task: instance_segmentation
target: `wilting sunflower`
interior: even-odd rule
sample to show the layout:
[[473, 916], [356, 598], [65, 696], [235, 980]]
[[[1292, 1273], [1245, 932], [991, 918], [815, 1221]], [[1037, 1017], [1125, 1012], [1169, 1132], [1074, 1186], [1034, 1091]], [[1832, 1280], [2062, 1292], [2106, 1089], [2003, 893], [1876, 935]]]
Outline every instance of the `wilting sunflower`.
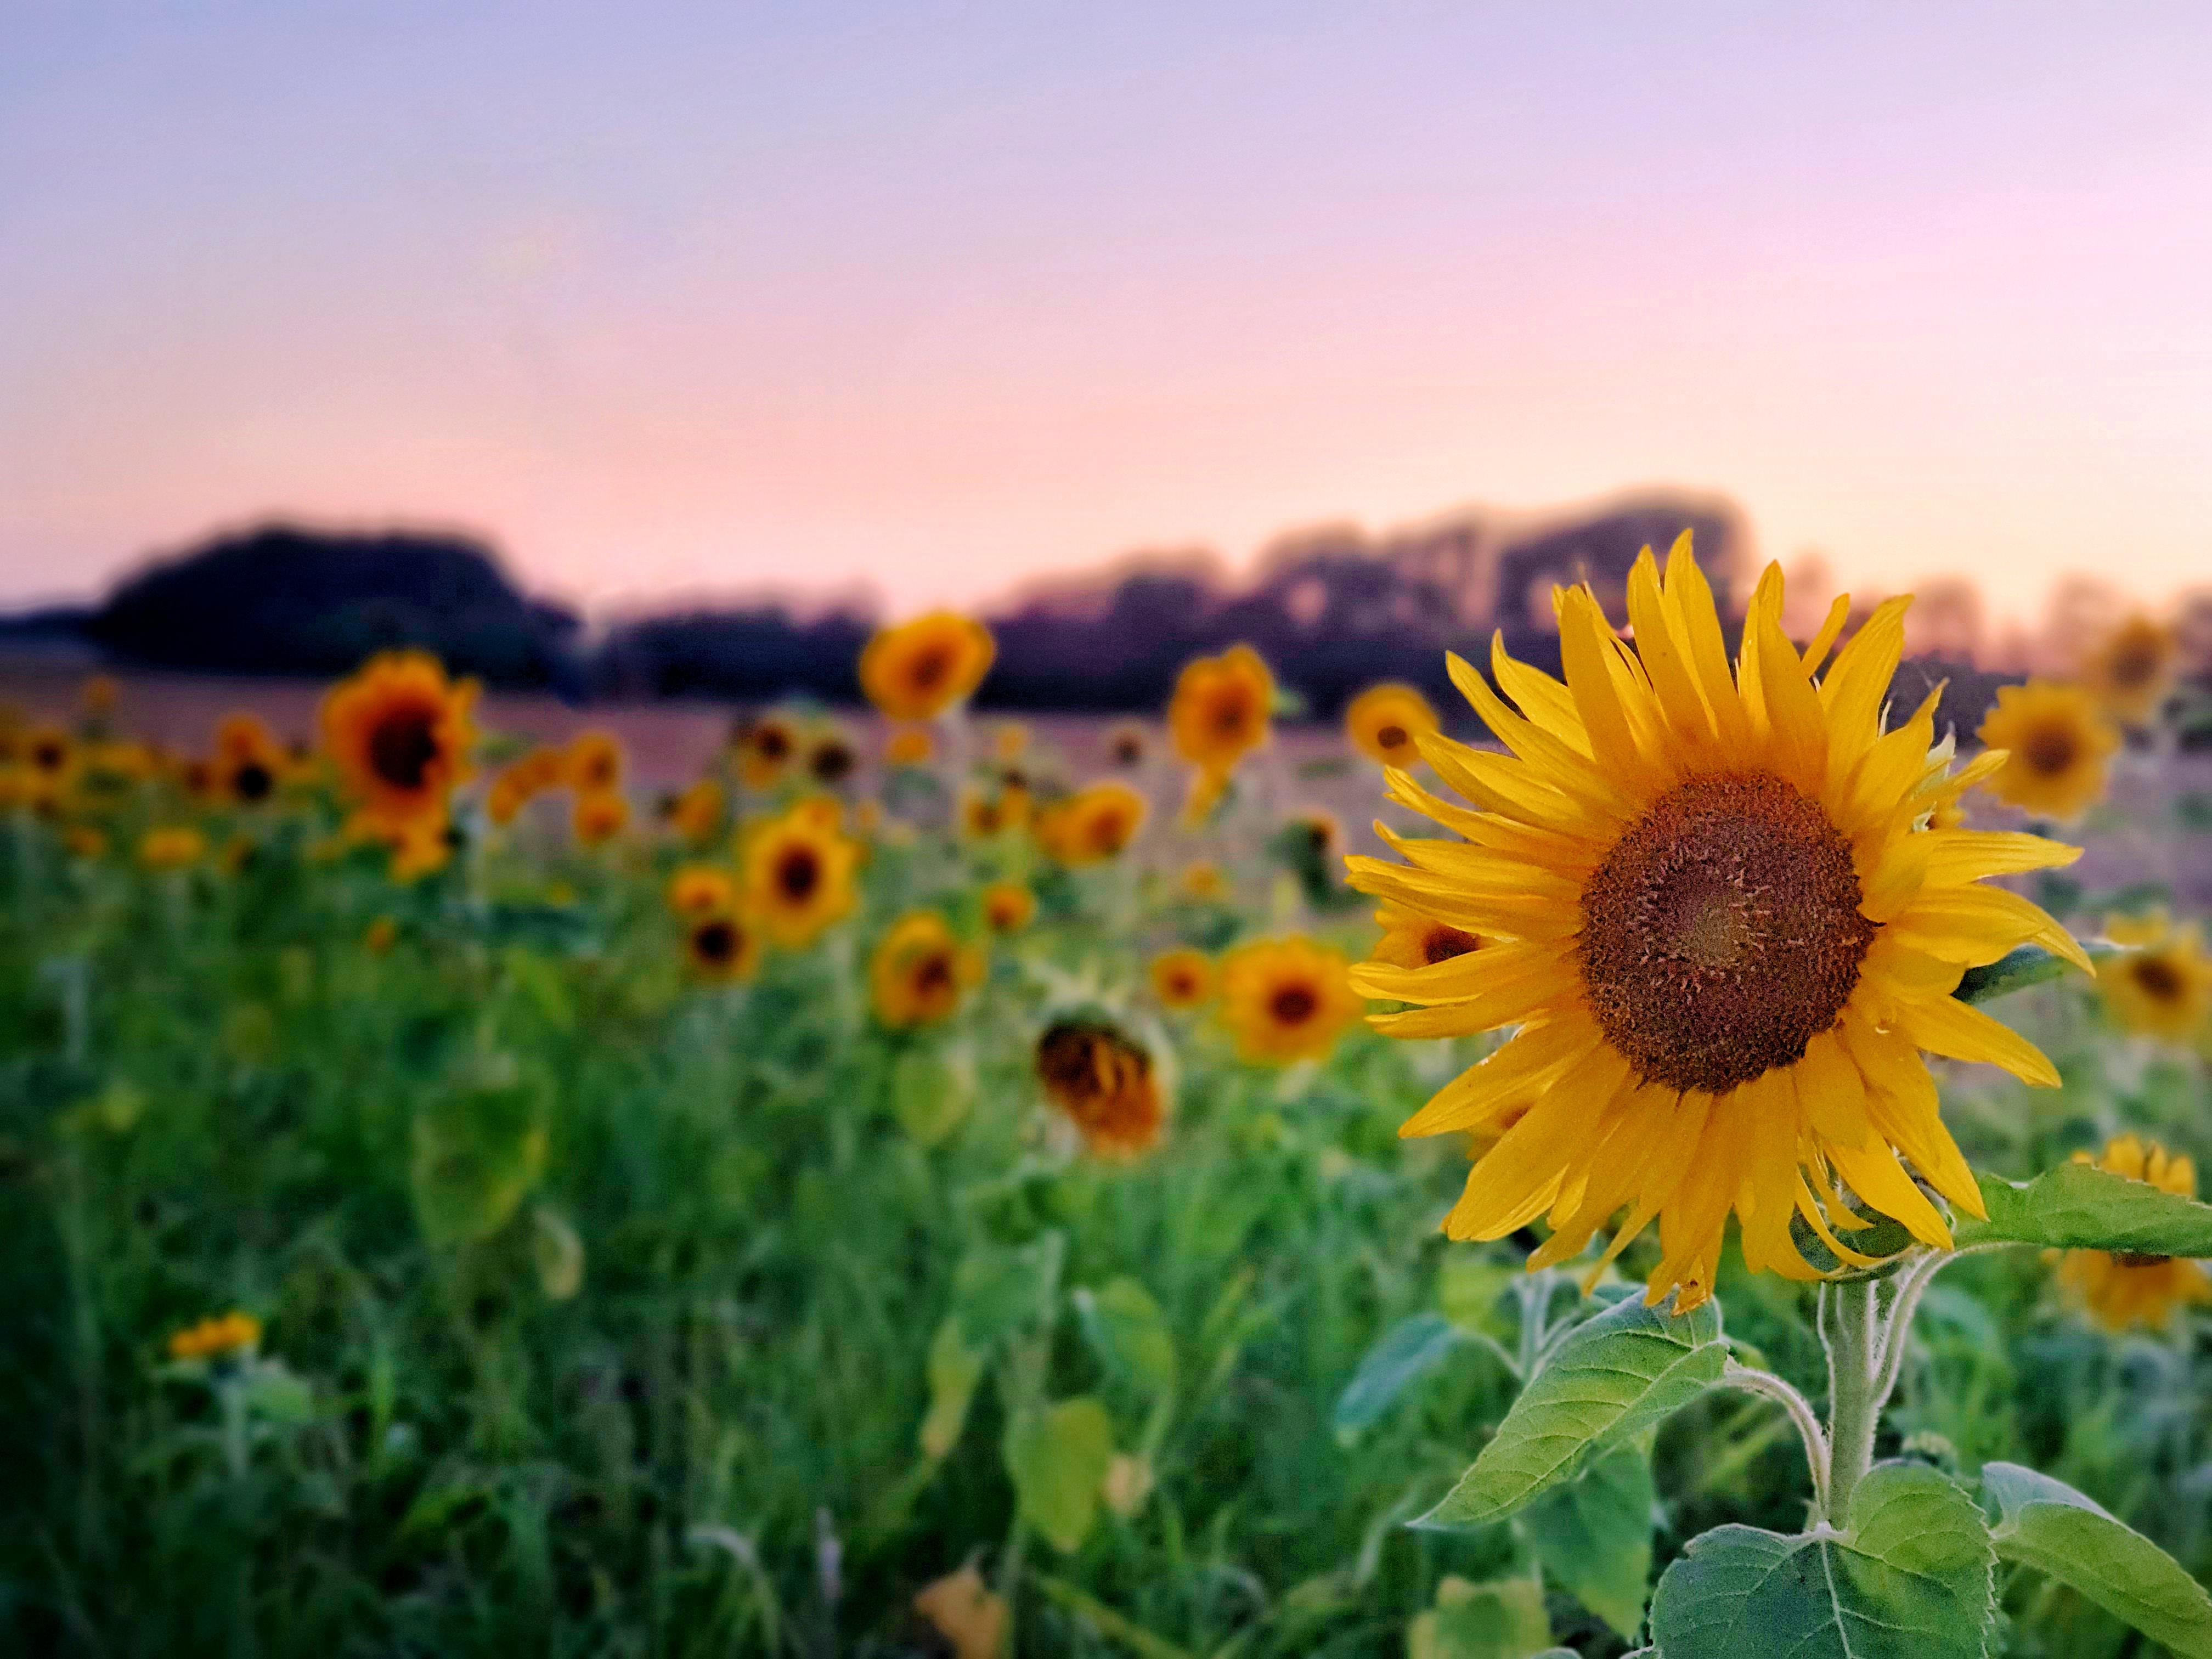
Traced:
[[1387, 682], [1367, 689], [1355, 698], [1346, 710], [1345, 726], [1347, 739], [1360, 751], [1383, 765], [1408, 768], [1419, 761], [1418, 738], [1439, 729], [1437, 714], [1421, 692], [1411, 685]]
[[2185, 1042], [2202, 1033], [2212, 1012], [2212, 959], [2203, 950], [2199, 929], [2193, 924], [2176, 928], [2162, 915], [2141, 921], [2108, 921], [2106, 932], [2114, 942], [2132, 947], [2116, 961], [2106, 962], [2100, 975], [2100, 987], [2108, 1012], [2127, 1030]]
[[669, 824], [681, 838], [696, 845], [706, 842], [714, 836], [721, 826], [726, 809], [725, 793], [720, 784], [712, 778], [700, 778], [690, 784], [677, 796], [669, 813]]
[[1121, 1030], [1106, 1022], [1070, 1019], [1055, 1022], [1042, 1035], [1035, 1051], [1036, 1072], [1048, 1099], [1073, 1124], [1093, 1154], [1121, 1158], [1139, 1156], [1157, 1144], [1167, 1111], [1151, 1053]]
[[926, 728], [908, 726], [894, 731], [886, 740], [884, 754], [884, 763], [890, 767], [915, 767], [927, 765], [935, 756], [935, 740]]
[[771, 713], [756, 717], [739, 727], [737, 745], [740, 778], [747, 788], [760, 791], [773, 789], [782, 780], [798, 752], [799, 737], [793, 723], [783, 715]]
[[1225, 955], [1220, 966], [1221, 1016], [1237, 1038], [1241, 1056], [1249, 1061], [1281, 1064], [1327, 1055], [1345, 1027], [1361, 1012], [1361, 1001], [1348, 982], [1346, 960], [1340, 952], [1300, 936], [1243, 944]]
[[626, 756], [621, 740], [613, 733], [602, 729], [589, 729], [571, 738], [563, 754], [562, 782], [577, 795], [603, 794], [618, 788], [623, 780]]
[[228, 714], [217, 727], [212, 765], [214, 790], [230, 803], [250, 808], [263, 805], [273, 797], [289, 769], [289, 759], [282, 744], [258, 716], [245, 710]]
[[1049, 808], [1038, 822], [1038, 838], [1053, 857], [1073, 866], [1100, 862], [1118, 855], [1134, 840], [1146, 818], [1148, 803], [1139, 792], [1117, 781], [1091, 783]]
[[1202, 952], [1194, 948], [1180, 947], [1161, 953], [1150, 963], [1149, 978], [1154, 997], [1163, 1007], [1176, 1012], [1200, 1007], [1211, 1000], [1215, 991], [1213, 963]]
[[1181, 671], [1169, 711], [1170, 732], [1178, 754], [1205, 774], [1226, 774], [1248, 752], [1267, 742], [1275, 683], [1265, 663], [1249, 646], [1237, 645], [1219, 657], [1194, 659]]
[[980, 977], [982, 963], [975, 952], [959, 943], [939, 913], [926, 910], [909, 913], [893, 924], [877, 946], [869, 966], [872, 1000], [878, 1018], [887, 1026], [898, 1030], [940, 1022], [956, 1012], [966, 988]]
[[1146, 728], [1134, 720], [1121, 720], [1112, 726], [1106, 735], [1105, 750], [1110, 763], [1120, 769], [1133, 769], [1143, 763], [1150, 747], [1150, 737]]
[[[2200, 1263], [2193, 1260], [2074, 1249], [2064, 1253], [2058, 1269], [2059, 1281], [2106, 1329], [2117, 1334], [2136, 1326], [2167, 1327], [2183, 1305], [2212, 1300], [2212, 1279]], [[2186, 1156], [2170, 1156], [2162, 1146], [2128, 1133], [2109, 1142], [2101, 1156], [2094, 1159], [2086, 1150], [2075, 1152], [2073, 1162], [2094, 1165], [2182, 1197], [2196, 1197], [2197, 1182], [2193, 1161]]]
[[470, 751], [476, 736], [471, 716], [477, 690], [474, 681], [449, 682], [441, 664], [424, 652], [383, 653], [325, 696], [320, 712], [322, 741], [347, 791], [356, 799], [362, 817], [391, 830], [424, 818], [444, 819], [450, 790], [470, 774]]
[[1988, 751], [2006, 751], [2008, 757], [1986, 781], [1986, 788], [2001, 799], [2039, 817], [2064, 821], [2074, 819], [2104, 793], [2108, 756], [2120, 744], [2120, 735], [2099, 713], [2092, 696], [2076, 686], [2033, 680], [2023, 686], [2002, 686], [1977, 734]]
[[190, 826], [170, 825], [150, 828], [141, 836], [137, 850], [138, 862], [148, 870], [166, 871], [188, 867], [200, 863], [207, 854], [206, 839], [198, 829]]
[[863, 691], [887, 717], [902, 720], [927, 720], [968, 697], [978, 686], [995, 659], [995, 645], [988, 630], [973, 619], [949, 611], [936, 611], [901, 624], [879, 629], [863, 649], [858, 672]]
[[732, 877], [720, 868], [705, 866], [688, 866], [678, 869], [672, 877], [665, 893], [669, 910], [679, 916], [696, 916], [726, 908], [735, 902], [736, 889]]
[[725, 907], [692, 916], [685, 937], [685, 955], [694, 974], [702, 979], [719, 982], [735, 982], [750, 979], [758, 968], [763, 945], [757, 931], [740, 912]]
[[263, 1328], [259, 1320], [242, 1312], [234, 1311], [224, 1315], [207, 1316], [191, 1326], [173, 1333], [167, 1344], [172, 1358], [179, 1361], [220, 1358], [254, 1351], [260, 1342]]
[[571, 815], [571, 830], [578, 842], [589, 847], [603, 844], [620, 833], [627, 825], [630, 811], [627, 799], [618, 789], [578, 793], [574, 800]]
[[2174, 629], [2138, 612], [2124, 621], [2097, 647], [2083, 665], [2082, 682], [2110, 718], [2129, 726], [2148, 724], [2156, 714], [2172, 687], [2180, 651], [2179, 635]]
[[746, 908], [770, 939], [787, 947], [804, 947], [851, 909], [854, 896], [854, 872], [860, 849], [803, 802], [796, 808], [756, 827], [745, 839], [742, 855], [743, 886]]
[[1617, 639], [1587, 586], [1557, 592], [1565, 684], [1493, 649], [1493, 667], [1513, 708], [1465, 663], [1450, 659], [1453, 679], [1510, 754], [1487, 753], [1432, 735], [1421, 754], [1474, 810], [1438, 799], [1394, 769], [1389, 793], [1465, 839], [1410, 842], [1381, 831], [1411, 864], [1352, 859], [1354, 884], [1401, 910], [1478, 936], [1481, 948], [1427, 967], [1360, 966], [1352, 981], [1364, 994], [1425, 1005], [1373, 1023], [1399, 1036], [1443, 1036], [1517, 1024], [1511, 1041], [1440, 1091], [1401, 1133], [1483, 1130], [1525, 1111], [1476, 1164], [1446, 1227], [1453, 1237], [1498, 1238], [1548, 1212], [1553, 1233], [1530, 1266], [1571, 1257], [1623, 1209], [1607, 1260], [1657, 1217], [1663, 1253], [1648, 1291], [1691, 1307], [1710, 1295], [1728, 1212], [1736, 1211], [1750, 1267], [1814, 1277], [1790, 1238], [1794, 1212], [1846, 1261], [1865, 1260], [1835, 1242], [1821, 1206], [1838, 1180], [1929, 1244], [1948, 1245], [1949, 1229], [1897, 1156], [1963, 1210], [1982, 1214], [1978, 1188], [1942, 1123], [1921, 1050], [2000, 1065], [2036, 1085], [2058, 1082], [2050, 1062], [2011, 1030], [1951, 996], [1965, 969], [2033, 941], [2087, 967], [2077, 942], [2033, 904], [1978, 879], [2070, 862], [2079, 851], [2030, 835], [1923, 830], [1931, 812], [2003, 762], [1985, 755], [1954, 775], [1933, 742], [1934, 697], [1889, 732], [1882, 708], [1902, 649], [1905, 599], [1883, 603], [1816, 682], [1847, 613], [1842, 600], [1802, 656], [1783, 635], [1781, 574], [1770, 565], [1752, 599], [1733, 675], [1712, 597], [1684, 537], [1661, 575], [1647, 549], [1627, 582], [1635, 650]]
[[1025, 929], [1034, 916], [1036, 899], [1030, 887], [1017, 882], [999, 882], [987, 888], [981, 898], [985, 921], [994, 933], [1008, 934]]
[[1474, 933], [1386, 903], [1376, 911], [1376, 921], [1384, 930], [1370, 957], [1372, 961], [1402, 969], [1418, 969], [1446, 962], [1480, 948], [1483, 940]]

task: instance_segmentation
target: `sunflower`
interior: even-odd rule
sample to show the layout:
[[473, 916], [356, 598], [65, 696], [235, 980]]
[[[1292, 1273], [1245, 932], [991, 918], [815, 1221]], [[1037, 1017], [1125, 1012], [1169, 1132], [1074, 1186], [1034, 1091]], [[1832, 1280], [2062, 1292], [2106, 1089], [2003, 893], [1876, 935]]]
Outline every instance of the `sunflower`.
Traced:
[[665, 894], [669, 909], [678, 916], [697, 916], [728, 908], [735, 902], [736, 886], [730, 874], [717, 867], [695, 865], [680, 868], [672, 876]]
[[915, 726], [906, 726], [893, 731], [886, 741], [884, 754], [884, 763], [890, 767], [917, 767], [927, 765], [935, 756], [935, 743], [927, 729]]
[[1035, 1070], [1048, 1099], [1073, 1124], [1093, 1154], [1123, 1158], [1139, 1156], [1158, 1143], [1166, 1109], [1151, 1054], [1119, 1028], [1103, 1022], [1061, 1019], [1042, 1035], [1035, 1051]]
[[170, 825], [150, 828], [141, 836], [137, 850], [138, 862], [148, 870], [164, 871], [185, 868], [198, 864], [207, 854], [206, 839], [198, 829], [189, 826]]
[[458, 833], [449, 821], [443, 817], [418, 818], [385, 836], [392, 849], [388, 873], [392, 880], [404, 884], [445, 868], [458, 844]]
[[443, 819], [450, 789], [470, 774], [469, 752], [476, 738], [471, 717], [477, 689], [473, 681], [449, 682], [441, 664], [426, 653], [407, 651], [380, 653], [356, 675], [332, 688], [323, 699], [320, 715], [323, 744], [363, 816], [392, 830], [422, 818]]
[[720, 828], [726, 810], [725, 794], [721, 785], [712, 778], [700, 778], [687, 787], [675, 799], [669, 814], [670, 824], [680, 837], [696, 845], [710, 840]]
[[1376, 910], [1375, 920], [1385, 931], [1370, 957], [1371, 961], [1402, 969], [1412, 969], [1434, 965], [1480, 949], [1483, 942], [1479, 935], [1446, 922], [1429, 918], [1389, 903]]
[[1347, 708], [1345, 717], [1346, 735], [1355, 748], [1382, 765], [1408, 768], [1419, 760], [1418, 740], [1421, 735], [1439, 731], [1439, 718], [1421, 691], [1406, 684], [1387, 683], [1372, 686], [1358, 695]]
[[692, 916], [685, 937], [685, 955], [693, 971], [701, 979], [719, 982], [741, 981], [750, 979], [758, 968], [763, 947], [758, 932], [740, 913], [730, 908], [719, 908]]
[[[2116, 1334], [2135, 1326], [2166, 1328], [2184, 1304], [2212, 1301], [2212, 1279], [2196, 1260], [2084, 1249], [2066, 1250], [2058, 1267], [2058, 1279], [2103, 1328]], [[2192, 1159], [2168, 1154], [2163, 1147], [2128, 1133], [2109, 1142], [2099, 1158], [2082, 1149], [2072, 1155], [2075, 1163], [2089, 1164], [2180, 1196], [2194, 1198], [2197, 1188]]]
[[79, 823], [71, 825], [64, 831], [64, 844], [71, 856], [90, 861], [96, 861], [105, 857], [108, 846], [108, 836], [95, 825]]
[[877, 946], [869, 966], [872, 1000], [878, 1018], [889, 1028], [902, 1029], [940, 1022], [957, 1011], [966, 987], [981, 976], [981, 963], [974, 951], [963, 946], [937, 912], [924, 910], [909, 913], [893, 924]]
[[32, 730], [22, 741], [21, 758], [29, 775], [33, 799], [45, 801], [58, 800], [75, 781], [81, 768], [82, 757], [79, 746], [68, 731], [59, 726], [46, 725]]
[[857, 670], [863, 690], [878, 708], [893, 720], [927, 720], [968, 697], [978, 686], [994, 659], [995, 645], [988, 630], [974, 620], [951, 611], [936, 611], [899, 625], [878, 629], [863, 650]]
[[2212, 959], [2203, 949], [2198, 928], [2194, 924], [2175, 928], [2162, 916], [2146, 922], [2108, 921], [2106, 932], [2115, 942], [2132, 946], [2118, 961], [2108, 963], [2099, 978], [2106, 1010], [2124, 1030], [2185, 1042], [2202, 1032], [2212, 1007]]
[[780, 817], [760, 824], [747, 836], [743, 851], [743, 887], [747, 908], [770, 939], [787, 947], [804, 947], [851, 909], [854, 896], [854, 871], [860, 849], [804, 803]]
[[1200, 1006], [1212, 999], [1214, 990], [1213, 963], [1202, 952], [1194, 948], [1180, 947], [1161, 953], [1150, 963], [1149, 978], [1154, 997], [1163, 1007], [1177, 1012]]
[[2119, 733], [2099, 714], [2092, 696], [2075, 686], [2033, 680], [2025, 686], [2002, 686], [1977, 734], [1987, 750], [2007, 754], [1985, 786], [1999, 799], [2038, 816], [2064, 821], [2074, 819], [2103, 794], [2107, 757], [2120, 744]]
[[212, 787], [222, 798], [240, 806], [253, 807], [264, 804], [274, 795], [289, 768], [289, 761], [283, 745], [258, 715], [240, 710], [226, 716], [217, 727], [212, 763]]
[[1301, 936], [1276, 940], [1261, 940], [1238, 946], [1224, 957], [1219, 973], [1224, 1018], [1237, 1038], [1241, 1056], [1248, 1061], [1282, 1064], [1328, 1055], [1343, 1029], [1360, 1012], [1360, 1000], [1348, 982], [1346, 960], [1340, 952]]
[[987, 840], [1027, 829], [1031, 817], [1031, 802], [1026, 789], [1007, 788], [994, 795], [974, 787], [963, 792], [961, 807], [962, 828], [970, 837]]
[[840, 726], [827, 723], [809, 732], [804, 746], [803, 764], [809, 775], [819, 785], [836, 788], [849, 780], [859, 765], [859, 753], [849, 735]]
[[503, 827], [511, 823], [529, 800], [532, 793], [524, 787], [514, 768], [509, 767], [495, 776], [484, 793], [485, 812], [493, 823]]
[[2141, 726], [2148, 723], [2157, 714], [2172, 686], [2181, 648], [2177, 631], [2139, 612], [2123, 622], [2100, 643], [2084, 665], [2083, 684], [2094, 695], [2106, 716], [2125, 726]]
[[992, 751], [994, 758], [1002, 763], [1010, 763], [1021, 760], [1027, 749], [1030, 736], [1028, 726], [1018, 720], [1005, 720], [998, 723], [992, 734]]
[[1091, 784], [1055, 805], [1039, 818], [1038, 838], [1051, 855], [1064, 864], [1073, 866], [1097, 863], [1117, 856], [1133, 842], [1146, 819], [1148, 804], [1143, 795], [1125, 783], [1110, 781]]
[[737, 744], [740, 777], [746, 787], [758, 791], [771, 790], [781, 781], [798, 751], [799, 738], [793, 723], [782, 715], [769, 713], [744, 723], [739, 730]]
[[195, 1324], [173, 1333], [167, 1344], [172, 1358], [179, 1361], [221, 1358], [252, 1352], [258, 1346], [263, 1331], [261, 1322], [252, 1316], [234, 1310], [222, 1316], [204, 1317]]
[[1239, 644], [1219, 657], [1194, 659], [1181, 671], [1169, 712], [1170, 730], [1177, 753], [1205, 774], [1226, 774], [1249, 750], [1266, 744], [1275, 683], [1265, 663], [1250, 647]]
[[562, 781], [578, 795], [604, 794], [617, 789], [623, 781], [626, 755], [620, 739], [614, 734], [603, 729], [590, 729], [574, 736], [563, 752]]
[[1180, 878], [1179, 885], [1182, 896], [1194, 901], [1209, 902], [1223, 898], [1229, 891], [1229, 885], [1218, 865], [1208, 860], [1196, 860], [1186, 866]]
[[1030, 887], [1017, 882], [999, 882], [987, 888], [982, 896], [982, 908], [987, 925], [994, 934], [1009, 934], [1026, 928], [1035, 915], [1036, 898]]
[[2047, 1060], [2012, 1030], [1951, 995], [1966, 969], [2032, 941], [2087, 968], [2081, 946], [2040, 909], [1978, 878], [2071, 862], [2079, 851], [2030, 835], [1924, 830], [1931, 811], [2004, 763], [1988, 754], [1952, 775], [1947, 748], [1932, 752], [1934, 697], [1887, 732], [1881, 709], [1902, 649], [1905, 599], [1879, 605], [1823, 678], [1814, 678], [1847, 613], [1842, 600], [1802, 658], [1783, 634], [1781, 574], [1770, 565], [1752, 599], [1733, 675], [1711, 594], [1684, 537], [1661, 573], [1647, 549], [1627, 581], [1634, 651], [1616, 638], [1587, 586], [1555, 592], [1565, 684], [1492, 650], [1493, 670], [1518, 711], [1455, 657], [1451, 677], [1510, 754], [1484, 752], [1435, 735], [1420, 741], [1422, 757], [1474, 810], [1432, 796], [1401, 769], [1388, 773], [1390, 796], [1465, 839], [1390, 842], [1411, 863], [1351, 859], [1354, 884], [1402, 911], [1477, 936], [1481, 948], [1427, 967], [1363, 964], [1352, 977], [1364, 994], [1424, 1005], [1373, 1022], [1401, 1037], [1455, 1036], [1517, 1024], [1510, 1041], [1440, 1091], [1401, 1133], [1482, 1130], [1526, 1109], [1474, 1168], [1446, 1227], [1452, 1237], [1499, 1238], [1548, 1212], [1553, 1233], [1530, 1266], [1573, 1256], [1620, 1210], [1608, 1261], [1656, 1216], [1663, 1249], [1648, 1291], [1689, 1308], [1710, 1296], [1728, 1212], [1736, 1211], [1750, 1267], [1814, 1278], [1790, 1238], [1795, 1212], [1844, 1261], [1865, 1260], [1835, 1243], [1820, 1202], [1838, 1181], [1929, 1244], [1948, 1246], [1949, 1228], [1896, 1156], [1966, 1212], [1983, 1213], [1978, 1187], [1941, 1121], [1921, 1049], [2002, 1066], [2036, 1085], [2058, 1082]]
[[1116, 723], [1106, 734], [1105, 749], [1110, 763], [1120, 769], [1134, 769], [1143, 763], [1150, 746], [1150, 735], [1142, 725], [1133, 720], [1124, 720]]
[[580, 845], [599, 846], [611, 840], [626, 828], [629, 815], [629, 801], [618, 789], [579, 793], [574, 799], [571, 814], [571, 831]]

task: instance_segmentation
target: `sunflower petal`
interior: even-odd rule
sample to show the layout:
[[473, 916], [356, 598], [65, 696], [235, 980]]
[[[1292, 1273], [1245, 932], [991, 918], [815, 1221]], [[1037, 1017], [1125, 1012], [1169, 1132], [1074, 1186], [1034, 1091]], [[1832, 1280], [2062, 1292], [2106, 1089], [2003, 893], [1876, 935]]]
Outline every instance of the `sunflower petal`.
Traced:
[[1401, 1138], [1415, 1138], [1476, 1127], [1510, 1106], [1599, 1045], [1602, 1034], [1591, 1021], [1569, 1018], [1526, 1025], [1499, 1048], [1446, 1085], [1398, 1131]]
[[1998, 1066], [2034, 1086], [2057, 1087], [2062, 1079], [2046, 1057], [2025, 1038], [1978, 1009], [1948, 997], [1940, 999], [1897, 1002], [1894, 1011], [1897, 1023], [1917, 1045], [1935, 1053], [1963, 1060], [1986, 1062]]

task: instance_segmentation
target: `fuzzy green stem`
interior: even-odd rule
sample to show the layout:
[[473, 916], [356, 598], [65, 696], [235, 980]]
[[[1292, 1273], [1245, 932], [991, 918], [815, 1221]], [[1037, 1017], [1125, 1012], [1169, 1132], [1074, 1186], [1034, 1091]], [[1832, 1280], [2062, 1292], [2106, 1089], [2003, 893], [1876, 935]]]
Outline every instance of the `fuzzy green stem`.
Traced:
[[1822, 1285], [1820, 1294], [1819, 1324], [1828, 1357], [1831, 1389], [1829, 1419], [1829, 1471], [1826, 1509], [1830, 1525], [1843, 1528], [1856, 1487], [1872, 1465], [1875, 1440], [1886, 1389], [1881, 1387], [1890, 1334], [1875, 1280]]

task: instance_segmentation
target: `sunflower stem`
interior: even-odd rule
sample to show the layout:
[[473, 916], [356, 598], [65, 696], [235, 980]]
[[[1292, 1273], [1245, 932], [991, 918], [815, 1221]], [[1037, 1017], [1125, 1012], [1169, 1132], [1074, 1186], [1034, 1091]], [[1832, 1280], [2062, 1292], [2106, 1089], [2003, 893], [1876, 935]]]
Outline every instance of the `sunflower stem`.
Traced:
[[1798, 1432], [1803, 1443], [1814, 1489], [1814, 1508], [1823, 1516], [1829, 1512], [1830, 1446], [1813, 1407], [1805, 1396], [1782, 1377], [1762, 1370], [1745, 1366], [1730, 1360], [1723, 1375], [1723, 1384], [1782, 1403]]
[[1871, 1468], [1875, 1436], [1887, 1390], [1883, 1386], [1890, 1335], [1888, 1328], [1898, 1305], [1882, 1308], [1876, 1280], [1822, 1284], [1819, 1295], [1818, 1324], [1829, 1361], [1830, 1396], [1826, 1515], [1829, 1524], [1842, 1529], [1857, 1484]]

